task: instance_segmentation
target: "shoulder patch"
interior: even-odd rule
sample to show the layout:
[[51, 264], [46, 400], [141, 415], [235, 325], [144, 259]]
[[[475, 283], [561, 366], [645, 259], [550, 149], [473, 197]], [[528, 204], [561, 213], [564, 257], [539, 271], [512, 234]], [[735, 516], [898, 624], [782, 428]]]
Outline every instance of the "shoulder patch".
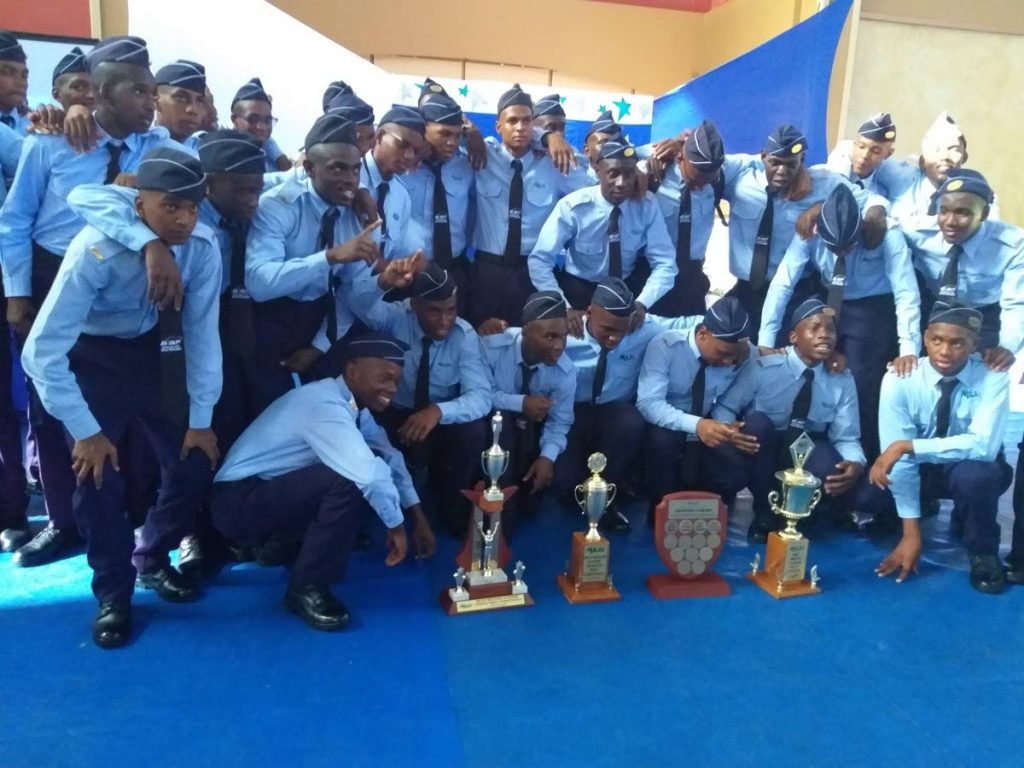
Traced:
[[557, 362], [557, 367], [565, 373], [570, 374], [575, 370], [575, 366], [571, 359], [566, 352], [563, 352]]
[[774, 354], [770, 355], [765, 355], [757, 358], [757, 364], [762, 367], [767, 368], [780, 366], [786, 362], [787, 358], [786, 354]]
[[1002, 225], [999, 229], [997, 233], [996, 239], [1003, 244], [1013, 248], [1020, 248], [1024, 243], [1024, 230], [1013, 225], [1002, 222], [994, 222]]
[[513, 345], [514, 337], [506, 331], [506, 332], [480, 336], [482, 343], [489, 348], [503, 348]]
[[676, 346], [684, 344], [688, 341], [689, 331], [681, 330], [668, 330], [661, 333], [656, 339], [667, 346]]
[[594, 192], [597, 187], [585, 187], [571, 193], [564, 198], [566, 205], [571, 209], [593, 204], [594, 202]]

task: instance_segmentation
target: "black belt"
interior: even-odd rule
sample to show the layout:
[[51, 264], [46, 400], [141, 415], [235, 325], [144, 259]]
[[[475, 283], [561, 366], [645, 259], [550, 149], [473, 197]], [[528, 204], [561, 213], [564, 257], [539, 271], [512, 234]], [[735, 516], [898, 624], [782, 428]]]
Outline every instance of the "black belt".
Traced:
[[506, 260], [505, 256], [488, 252], [477, 250], [474, 257], [478, 261], [515, 270], [524, 269], [527, 267], [527, 257], [521, 257], [515, 260]]

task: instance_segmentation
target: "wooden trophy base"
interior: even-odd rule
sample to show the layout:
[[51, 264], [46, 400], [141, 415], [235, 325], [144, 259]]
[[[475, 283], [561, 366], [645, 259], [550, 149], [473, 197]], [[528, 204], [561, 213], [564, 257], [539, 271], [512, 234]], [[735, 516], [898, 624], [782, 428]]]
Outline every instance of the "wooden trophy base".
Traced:
[[504, 581], [498, 583], [464, 588], [465, 598], [455, 599], [456, 589], [446, 589], [440, 595], [440, 603], [448, 615], [452, 616], [532, 606], [534, 601], [527, 591], [524, 584], [521, 590], [515, 587], [513, 582]]
[[648, 577], [647, 584], [650, 593], [657, 599], [677, 599], [731, 596], [731, 589], [727, 581], [717, 573], [709, 572], [695, 578], [684, 579], [668, 574], [656, 574]]
[[785, 539], [776, 532], [772, 532], [768, 535], [764, 570], [748, 574], [749, 579], [774, 598], [779, 599], [819, 594], [822, 590], [808, 579], [804, 578], [809, 544], [807, 539]]
[[557, 581], [567, 601], [572, 604], [616, 601], [621, 599], [621, 595], [613, 586], [608, 566], [610, 551], [610, 543], [603, 537], [590, 540], [585, 532], [574, 532], [572, 551], [569, 567], [566, 572], [558, 576]]

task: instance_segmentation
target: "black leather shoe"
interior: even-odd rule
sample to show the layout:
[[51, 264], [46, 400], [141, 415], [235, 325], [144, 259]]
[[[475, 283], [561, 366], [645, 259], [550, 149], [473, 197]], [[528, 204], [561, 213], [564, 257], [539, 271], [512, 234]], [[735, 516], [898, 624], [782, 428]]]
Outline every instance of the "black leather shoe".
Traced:
[[198, 537], [194, 535], [184, 536], [179, 545], [178, 570], [185, 576], [194, 579], [201, 575], [204, 567], [204, 553], [203, 548]]
[[194, 601], [198, 599], [200, 595], [199, 590], [193, 585], [179, 572], [170, 565], [153, 572], [144, 574], [140, 573], [137, 580], [139, 586], [155, 591], [161, 598], [169, 602], [181, 603]]
[[1012, 550], [1010, 554], [1007, 558], [1005, 574], [1008, 582], [1018, 585], [1024, 585], [1024, 556], [1018, 557]]
[[350, 614], [343, 604], [334, 597], [326, 585], [290, 585], [284, 599], [285, 606], [315, 629], [326, 631], [337, 631], [345, 629], [350, 622]]
[[970, 585], [980, 592], [987, 594], [999, 594], [1004, 590], [1006, 583], [1006, 573], [997, 556], [993, 554], [969, 554], [970, 568]]
[[130, 634], [130, 601], [110, 601], [108, 602], [100, 602], [97, 616], [93, 624], [93, 638], [96, 645], [105, 649], [111, 649], [124, 646], [128, 641]]
[[765, 543], [767, 540], [767, 535], [772, 531], [776, 529], [772, 522], [755, 517], [750, 524], [747, 534], [748, 543]]
[[0, 534], [0, 551], [7, 552], [13, 552], [28, 543], [32, 539], [31, 531], [26, 521], [22, 526], [18, 526], [5, 529]]
[[631, 527], [629, 520], [626, 516], [616, 509], [608, 509], [602, 516], [599, 522], [599, 527], [606, 532], [617, 535], [626, 535], [630, 533]]
[[17, 550], [12, 559], [15, 564], [22, 567], [32, 567], [46, 564], [56, 560], [79, 544], [80, 540], [77, 531], [70, 529], [58, 529], [51, 524], [46, 526], [29, 541]]
[[902, 524], [900, 518], [894, 514], [882, 513], [884, 514], [877, 514], [870, 520], [862, 526], [863, 532], [871, 538], [882, 538], [894, 535], [898, 533], [902, 530]]

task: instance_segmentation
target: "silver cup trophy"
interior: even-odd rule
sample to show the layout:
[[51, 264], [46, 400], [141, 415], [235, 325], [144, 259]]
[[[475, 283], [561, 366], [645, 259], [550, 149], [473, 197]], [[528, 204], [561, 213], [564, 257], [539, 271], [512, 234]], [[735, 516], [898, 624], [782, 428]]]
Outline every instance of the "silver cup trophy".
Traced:
[[587, 465], [592, 474], [588, 480], [575, 487], [575, 497], [583, 513], [588, 517], [589, 529], [586, 535], [587, 541], [596, 541], [601, 539], [598, 529], [599, 522], [609, 504], [614, 500], [616, 492], [616, 485], [605, 481], [599, 474], [607, 467], [607, 459], [603, 453], [594, 453], [589, 457]]
[[490, 480], [490, 484], [484, 491], [483, 496], [486, 501], [499, 502], [504, 500], [504, 494], [499, 485], [499, 481], [509, 465], [509, 452], [502, 449], [499, 443], [499, 439], [502, 428], [503, 419], [500, 412], [496, 412], [491, 419], [493, 438], [493, 444], [481, 454], [481, 463], [484, 474]]
[[771, 491], [768, 497], [773, 511], [786, 519], [786, 528], [778, 534], [784, 539], [794, 541], [802, 538], [796, 527], [797, 521], [809, 517], [821, 497], [821, 481], [803, 467], [814, 448], [814, 441], [804, 432], [790, 447], [794, 467], [776, 473], [776, 477], [782, 485], [782, 503], [779, 505], [780, 497], [778, 491]]

